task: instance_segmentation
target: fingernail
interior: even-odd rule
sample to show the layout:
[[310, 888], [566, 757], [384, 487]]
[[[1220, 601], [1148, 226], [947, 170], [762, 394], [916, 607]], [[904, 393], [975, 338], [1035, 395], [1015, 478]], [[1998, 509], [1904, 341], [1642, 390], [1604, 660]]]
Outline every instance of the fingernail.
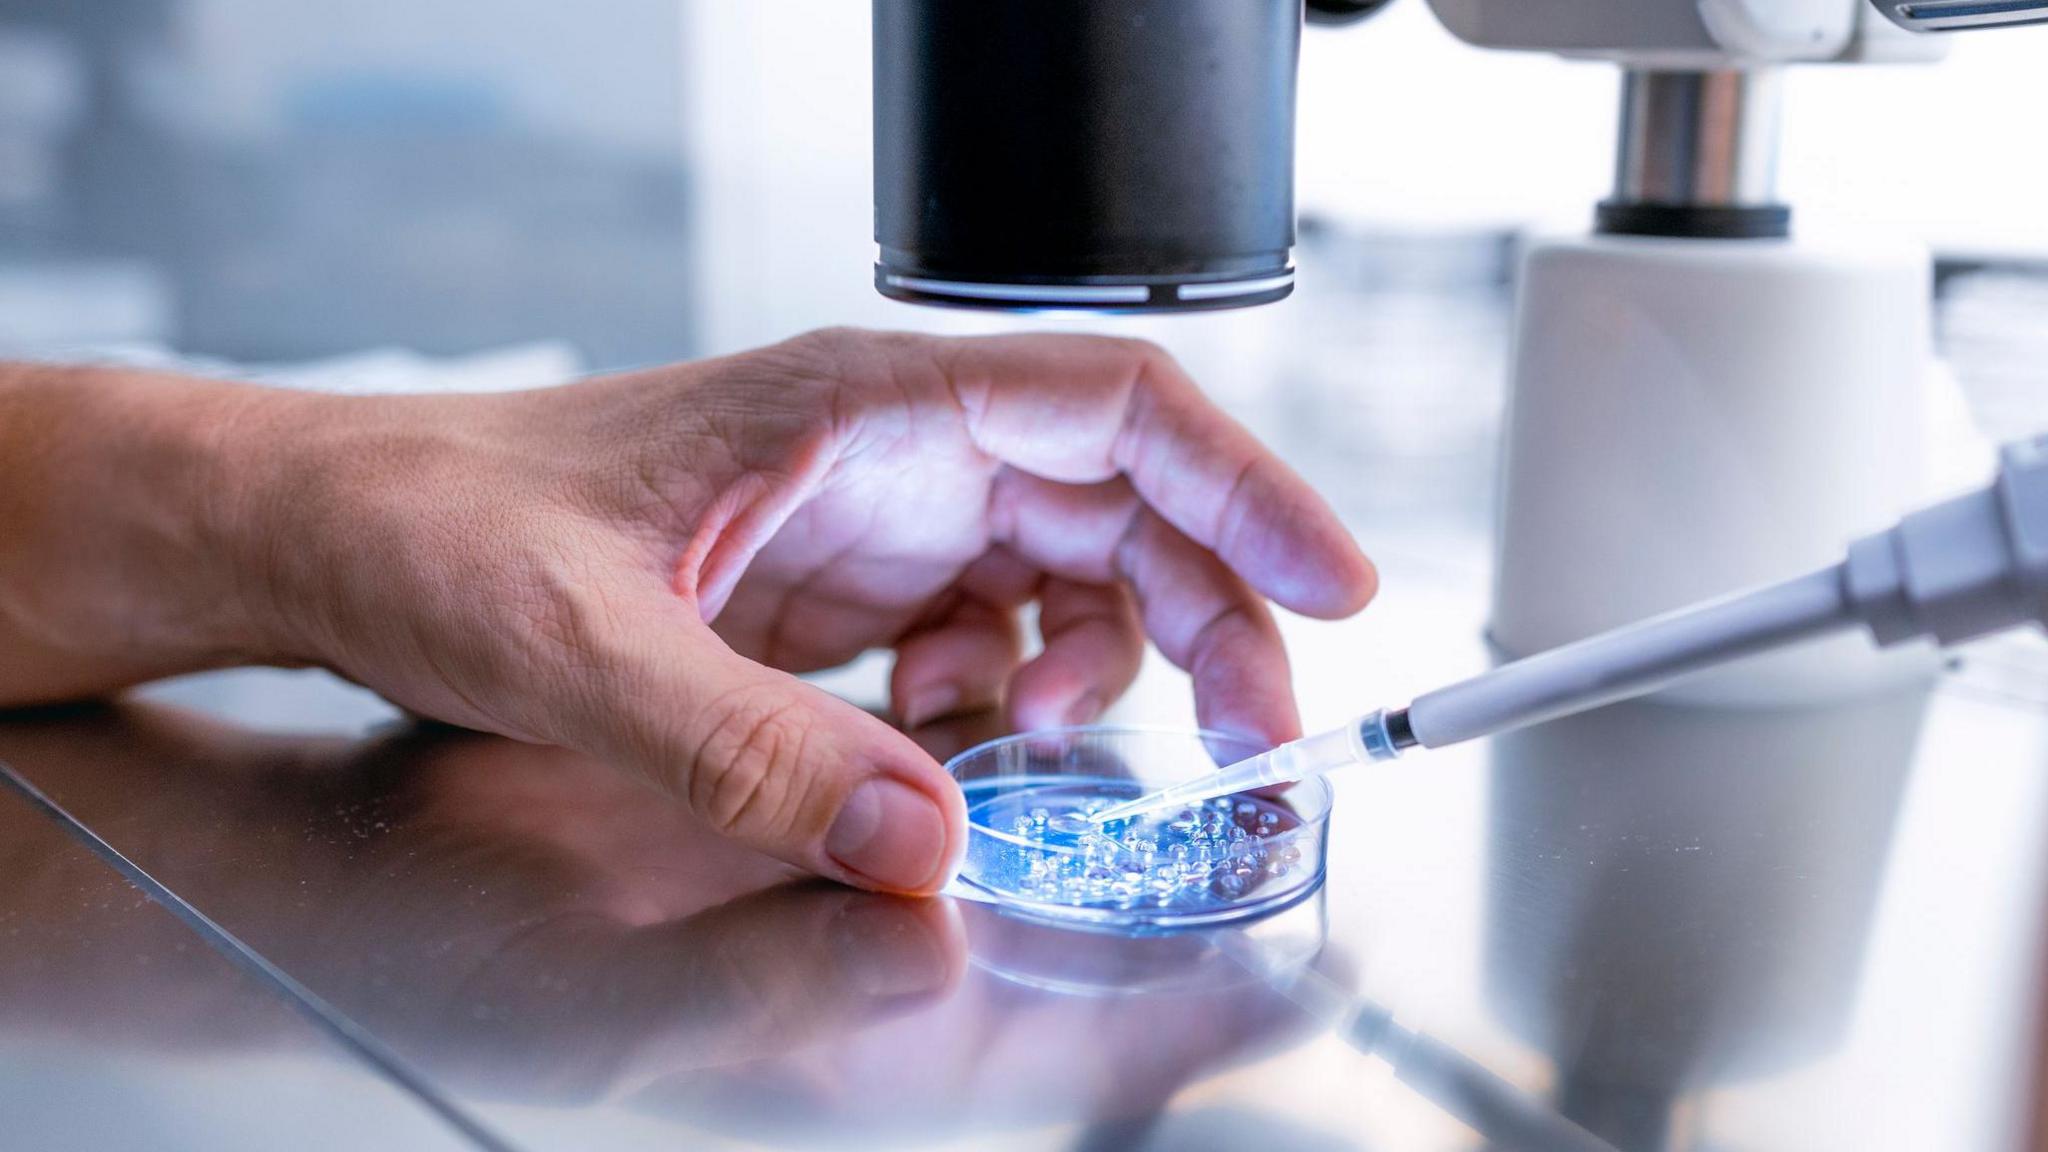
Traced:
[[942, 862], [946, 839], [945, 821], [936, 803], [921, 792], [891, 777], [879, 776], [860, 784], [845, 802], [826, 836], [826, 852], [841, 866], [881, 887], [915, 891], [929, 884]]
[[1102, 695], [1095, 691], [1089, 691], [1069, 706], [1065, 714], [1064, 722], [1069, 725], [1080, 725], [1092, 723], [1100, 717], [1105, 707]]
[[881, 999], [936, 991], [946, 982], [949, 972], [947, 958], [914, 909], [888, 897], [868, 897], [867, 902], [851, 905], [839, 914], [834, 925], [835, 950], [854, 984], [867, 995]]
[[961, 689], [955, 685], [939, 684], [922, 690], [912, 695], [905, 707], [903, 719], [905, 728], [916, 728], [927, 722], [949, 714], [960, 707], [963, 697]]

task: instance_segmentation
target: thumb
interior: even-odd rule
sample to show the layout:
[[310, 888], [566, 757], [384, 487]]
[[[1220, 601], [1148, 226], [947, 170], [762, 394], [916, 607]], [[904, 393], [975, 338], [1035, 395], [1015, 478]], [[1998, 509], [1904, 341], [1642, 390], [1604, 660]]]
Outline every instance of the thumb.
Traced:
[[660, 627], [629, 627], [598, 661], [602, 691], [577, 720], [566, 742], [631, 765], [649, 776], [719, 832], [812, 872], [873, 890], [912, 894], [934, 893], [950, 881], [965, 851], [966, 819], [963, 796], [941, 767], [907, 737], [864, 711], [786, 673], [764, 667], [733, 652], [709, 627], [696, 620], [665, 612]]

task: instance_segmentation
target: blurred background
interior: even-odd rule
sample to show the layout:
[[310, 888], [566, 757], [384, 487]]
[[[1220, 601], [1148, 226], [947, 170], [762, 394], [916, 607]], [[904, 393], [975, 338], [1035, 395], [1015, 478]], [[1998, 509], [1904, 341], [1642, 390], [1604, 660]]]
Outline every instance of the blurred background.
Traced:
[[[1532, 232], [1584, 228], [1610, 181], [1619, 79], [1611, 66], [1478, 52], [1452, 40], [1420, 0], [1402, 0], [1362, 27], [1307, 31], [1300, 81], [1298, 292], [1287, 303], [1247, 312], [1141, 319], [994, 316], [918, 309], [882, 300], [872, 289], [868, 0], [0, 0], [0, 356], [119, 359], [337, 390], [503, 389], [742, 349], [825, 324], [956, 332], [1079, 327], [1155, 338], [1334, 501], [1384, 565], [1425, 627], [1481, 601], [1517, 252]], [[1361, 796], [1331, 897], [1363, 910], [1374, 981], [1412, 1014], [1531, 1084], [1552, 1074], [1528, 1045], [1609, 1007], [1588, 991], [1616, 980], [1598, 1055], [1649, 1044], [1654, 1074], [1725, 1042], [1766, 1012], [1793, 1035], [1859, 1005], [1849, 1057], [1726, 1086], [1683, 1121], [1759, 1130], [1821, 1098], [1873, 1101], [1848, 1138], [1962, 1148], [1971, 1134], [1941, 1128], [2028, 1071], [1981, 1039], [2030, 1026], [2002, 990], [2024, 986], [2033, 898], [2037, 755], [2021, 719], [1966, 699], [1929, 744], [1971, 770], [1917, 781], [1894, 860], [1838, 848], [1858, 826], [1888, 835], [1919, 713], [1785, 719], [1730, 739], [1705, 724], [1625, 714], [1508, 747], [1509, 782], [1489, 805], [1481, 775], [1424, 773]], [[2048, 429], [2048, 166], [2038, 119], [2048, 104], [2048, 27], [1959, 37], [1941, 64], [1798, 69], [1790, 75], [1783, 189], [1805, 227], [1894, 230], [1936, 248], [1939, 335], [1978, 426], [1999, 440]], [[313, 673], [243, 670], [154, 687], [153, 695], [280, 731], [355, 734], [389, 707]], [[2048, 704], [2045, 645], [1977, 654], [1956, 682], [1983, 699]], [[1413, 640], [1384, 612], [1361, 633], [1400, 655], [1408, 684], [1464, 669], [1466, 636]], [[1350, 714], [1362, 679], [1397, 675], [1344, 649], [1342, 671], [1299, 686], [1312, 723]], [[1184, 724], [1191, 706], [1181, 681], [1149, 673], [1119, 718]], [[1883, 864], [1891, 880], [1868, 982], [1840, 976]], [[16, 1088], [49, 1085], [45, 1051], [4, 1052]], [[884, 675], [872, 659], [834, 685], [873, 703]], [[1348, 1079], [1306, 1082], [1343, 1107], [1378, 1107]], [[1737, 788], [1700, 772], [1691, 741], [1738, 765]], [[1479, 993], [1489, 970], [1522, 1016], [1499, 1024]], [[242, 1095], [258, 1070], [242, 1062], [211, 1069]], [[1521, 914], [1553, 905], [1606, 910], [1586, 921]], [[1753, 839], [1794, 829], [1783, 852], [1756, 852]], [[1778, 1006], [1825, 983], [1808, 1013]], [[1598, 773], [1626, 764], [1625, 785], [1607, 791]], [[1252, 1111], [1262, 1142], [1289, 1131]], [[1601, 797], [1586, 814], [1549, 797]], [[1576, 869], [1589, 845], [1603, 867]]]
[[[1580, 227], [1610, 179], [1617, 78], [1608, 66], [1483, 53], [1458, 44], [1413, 0], [1358, 28], [1308, 31], [1301, 79], [1301, 290], [1289, 303], [1248, 313], [1134, 321], [992, 317], [911, 309], [876, 297], [871, 282], [868, 5], [862, 0], [608, 0], [602, 6], [499, 0], [0, 0], [0, 345], [11, 355], [153, 359], [333, 388], [523, 387], [613, 368], [722, 353], [833, 322], [955, 331], [1080, 326], [1144, 334], [1174, 348], [1223, 402], [1288, 449], [1357, 518], [1431, 508], [1468, 527], [1485, 522], [1516, 243], [1532, 229]], [[1798, 69], [1791, 79], [1785, 188], [1805, 224], [1898, 229], [1926, 238], [1942, 254], [1941, 332], [1980, 421], [1996, 436], [2048, 426], [2047, 164], [2029, 111], [2048, 106], [2048, 28], [1960, 38], [1941, 65]]]

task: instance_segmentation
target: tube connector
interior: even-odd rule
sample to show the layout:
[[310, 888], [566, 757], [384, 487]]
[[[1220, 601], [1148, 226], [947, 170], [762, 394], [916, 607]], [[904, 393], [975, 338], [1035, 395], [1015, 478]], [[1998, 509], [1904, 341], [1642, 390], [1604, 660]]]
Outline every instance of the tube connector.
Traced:
[[2008, 445], [2002, 452], [2000, 475], [1994, 485], [1908, 515], [1896, 528], [1853, 543], [1844, 570], [1844, 595], [1879, 644], [1888, 646], [1925, 636], [1946, 647], [2028, 622], [2048, 621], [2048, 438]]
[[1361, 717], [1354, 730], [1357, 741], [1357, 759], [1362, 762], [1395, 760], [1407, 749], [1418, 743], [1409, 725], [1407, 709], [1379, 709]]

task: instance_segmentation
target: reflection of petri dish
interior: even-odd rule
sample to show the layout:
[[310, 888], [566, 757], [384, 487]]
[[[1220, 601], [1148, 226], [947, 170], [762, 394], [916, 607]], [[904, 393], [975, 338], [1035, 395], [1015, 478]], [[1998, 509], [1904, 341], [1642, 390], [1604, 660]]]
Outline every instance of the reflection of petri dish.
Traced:
[[1331, 790], [1320, 778], [1302, 782], [1277, 793], [1242, 794], [1097, 827], [1085, 814], [1265, 751], [1258, 743], [1223, 734], [1147, 728], [1077, 727], [1028, 733], [990, 742], [955, 757], [947, 766], [966, 796], [971, 832], [960, 879], [1012, 910], [1058, 922], [1111, 929], [1188, 927], [1255, 916], [1287, 906], [1314, 892], [1323, 879]]
[[1211, 927], [1152, 931], [1128, 929], [1076, 933], [1071, 925], [1035, 915], [1019, 915], [997, 903], [960, 902], [969, 942], [969, 959], [974, 966], [1011, 983], [1060, 994], [1099, 997], [1213, 994], [1256, 984], [1289, 983], [1319, 955], [1327, 939], [1326, 893], [1319, 887], [1304, 898], [1269, 913]]

